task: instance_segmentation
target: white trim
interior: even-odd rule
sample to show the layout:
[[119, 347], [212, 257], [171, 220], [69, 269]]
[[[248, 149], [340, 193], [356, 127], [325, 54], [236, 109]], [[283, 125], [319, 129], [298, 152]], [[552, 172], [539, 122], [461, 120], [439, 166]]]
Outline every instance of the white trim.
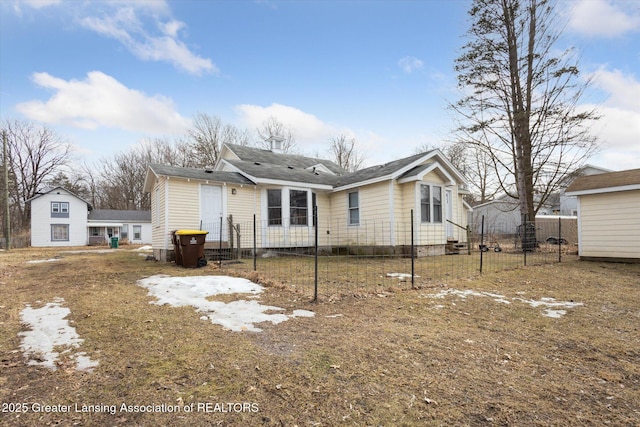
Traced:
[[578, 242], [578, 255], [581, 256], [582, 254], [583, 243], [582, 232], [581, 210], [581, 202], [580, 198], [577, 198], [577, 220]]
[[390, 242], [391, 246], [395, 246], [396, 237], [395, 234], [395, 223], [394, 200], [394, 192], [395, 194], [394, 186], [394, 182], [392, 179], [389, 183], [388, 199], [389, 203], [389, 211], [390, 225], [391, 223], [390, 230]]
[[87, 228], [90, 227], [121, 227], [125, 224], [124, 223], [120, 223], [102, 222], [98, 222], [92, 223], [94, 222], [88, 222], [87, 224]]
[[169, 249], [169, 191], [169, 177], [165, 177], [165, 183], [164, 214], [165, 217], [163, 230], [164, 238], [164, 249], [167, 250]]
[[593, 189], [577, 191], [567, 192], [564, 194], [567, 196], [576, 196], [596, 194], [617, 192], [626, 191], [640, 190], [640, 184], [632, 184], [628, 185], [613, 187], [609, 187]]
[[448, 179], [448, 182], [443, 185], [452, 186], [456, 185], [456, 181], [447, 170], [442, 167], [443, 166], [436, 162], [430, 166], [420, 173], [415, 176], [406, 178], [398, 179], [398, 183], [402, 184], [414, 181], [422, 181], [427, 174], [437, 169]]
[[342, 186], [336, 187], [331, 187], [334, 193], [336, 192], [349, 190], [355, 188], [359, 188], [364, 186], [378, 183], [383, 182], [389, 180], [393, 180], [393, 175], [385, 175], [385, 176], [364, 181], [360, 181], [350, 184]]

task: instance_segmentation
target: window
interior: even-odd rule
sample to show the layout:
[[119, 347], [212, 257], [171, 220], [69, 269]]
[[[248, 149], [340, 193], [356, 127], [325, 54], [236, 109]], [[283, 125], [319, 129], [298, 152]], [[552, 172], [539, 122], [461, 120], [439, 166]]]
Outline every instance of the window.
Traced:
[[425, 222], [442, 223], [442, 189], [440, 186], [420, 185], [420, 199], [421, 221]]
[[68, 218], [69, 216], [69, 203], [67, 202], [51, 202], [51, 217], [56, 218]]
[[100, 233], [100, 228], [98, 227], [91, 227], [90, 226], [89, 231], [90, 236], [94, 237], [102, 235]]
[[427, 185], [421, 185], [420, 189], [421, 199], [421, 222], [431, 222], [430, 207], [430, 187]]
[[282, 225], [282, 193], [280, 189], [275, 189], [273, 190], [267, 190], [268, 208], [268, 226], [277, 225]]
[[141, 240], [141, 225], [133, 225], [133, 239], [136, 240]]
[[290, 202], [289, 200], [290, 210], [290, 225], [308, 225], [308, 208], [307, 191], [301, 190], [290, 190], [289, 193]]
[[124, 239], [128, 238], [128, 224], [123, 224], [123, 225], [120, 230], [120, 236], [123, 240]]
[[348, 221], [349, 225], [359, 225], [360, 221], [359, 210], [359, 194], [356, 190], [356, 192], [352, 192], [348, 193]]
[[51, 241], [69, 241], [69, 224], [51, 224]]
[[442, 223], [442, 188], [438, 186], [432, 186], [433, 210], [433, 222], [438, 223]]

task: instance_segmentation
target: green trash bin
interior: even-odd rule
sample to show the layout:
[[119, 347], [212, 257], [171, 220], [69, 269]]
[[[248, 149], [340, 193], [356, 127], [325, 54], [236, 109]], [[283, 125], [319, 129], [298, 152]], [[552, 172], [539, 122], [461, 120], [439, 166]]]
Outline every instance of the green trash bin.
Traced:
[[180, 247], [179, 249], [182, 263], [181, 265], [186, 268], [194, 268], [206, 266], [207, 262], [204, 253], [205, 240], [207, 231], [197, 230], [176, 230], [175, 233], [176, 240]]
[[111, 237], [110, 242], [111, 240], [111, 248], [116, 249], [118, 248], [118, 237]]

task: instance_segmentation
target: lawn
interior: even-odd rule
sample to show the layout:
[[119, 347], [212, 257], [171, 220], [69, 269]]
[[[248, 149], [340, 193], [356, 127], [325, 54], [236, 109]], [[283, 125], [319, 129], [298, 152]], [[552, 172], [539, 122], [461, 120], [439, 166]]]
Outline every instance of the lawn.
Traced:
[[[1, 425], [281, 426], [516, 425], [640, 425], [640, 265], [570, 262], [487, 273], [475, 278], [420, 281], [414, 289], [397, 279], [385, 278], [384, 285], [371, 290], [329, 295], [312, 304], [308, 287], [295, 287], [297, 276], [277, 281], [250, 272], [251, 263], [220, 269], [214, 264], [195, 271], [146, 260], [140, 253], [126, 248], [118, 251], [69, 253], [53, 249], [0, 252], [0, 379]], [[53, 361], [47, 366], [51, 354], [25, 353], [25, 339], [34, 329], [25, 313], [44, 313], [47, 307], [64, 319], [73, 346], [52, 342]], [[212, 283], [227, 290], [220, 292], [203, 288], [210, 280], [199, 276], [244, 274], [263, 288], [249, 287], [239, 294], [228, 293], [236, 279], [215, 278]], [[224, 323], [244, 316], [258, 306], [267, 306], [253, 323]], [[366, 268], [381, 272], [390, 270], [369, 260]], [[159, 275], [168, 275], [168, 288], [161, 288]], [[52, 340], [45, 333], [39, 341]], [[41, 325], [54, 324], [49, 317]]]

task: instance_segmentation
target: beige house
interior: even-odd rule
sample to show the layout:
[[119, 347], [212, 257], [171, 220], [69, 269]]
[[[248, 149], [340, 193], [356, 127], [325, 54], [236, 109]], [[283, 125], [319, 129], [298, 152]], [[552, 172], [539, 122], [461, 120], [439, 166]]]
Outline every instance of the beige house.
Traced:
[[640, 262], [640, 169], [629, 170], [579, 177], [567, 188], [566, 195], [578, 197], [578, 226], [579, 254], [582, 259]]
[[223, 145], [218, 163], [210, 171], [153, 164], [148, 167], [144, 191], [151, 193], [153, 240], [154, 255], [161, 260], [172, 260], [171, 231], [177, 229], [200, 229], [209, 231], [206, 244], [214, 248], [221, 242], [226, 245], [230, 239], [227, 218], [232, 215], [233, 223], [242, 224], [246, 234], [256, 218], [256, 245], [260, 250], [313, 247], [315, 236], [313, 207], [317, 206], [319, 245], [325, 248], [356, 246], [393, 248], [407, 243], [406, 235], [411, 226], [411, 209], [414, 213], [414, 243], [422, 248], [422, 253], [444, 254], [447, 242], [466, 242], [466, 231], [453, 223], [466, 227], [469, 207], [463, 200], [465, 180], [438, 149], [350, 173], [328, 160], [281, 153], [278, 148], [279, 140], [274, 137], [271, 150], [267, 150], [231, 144]]

